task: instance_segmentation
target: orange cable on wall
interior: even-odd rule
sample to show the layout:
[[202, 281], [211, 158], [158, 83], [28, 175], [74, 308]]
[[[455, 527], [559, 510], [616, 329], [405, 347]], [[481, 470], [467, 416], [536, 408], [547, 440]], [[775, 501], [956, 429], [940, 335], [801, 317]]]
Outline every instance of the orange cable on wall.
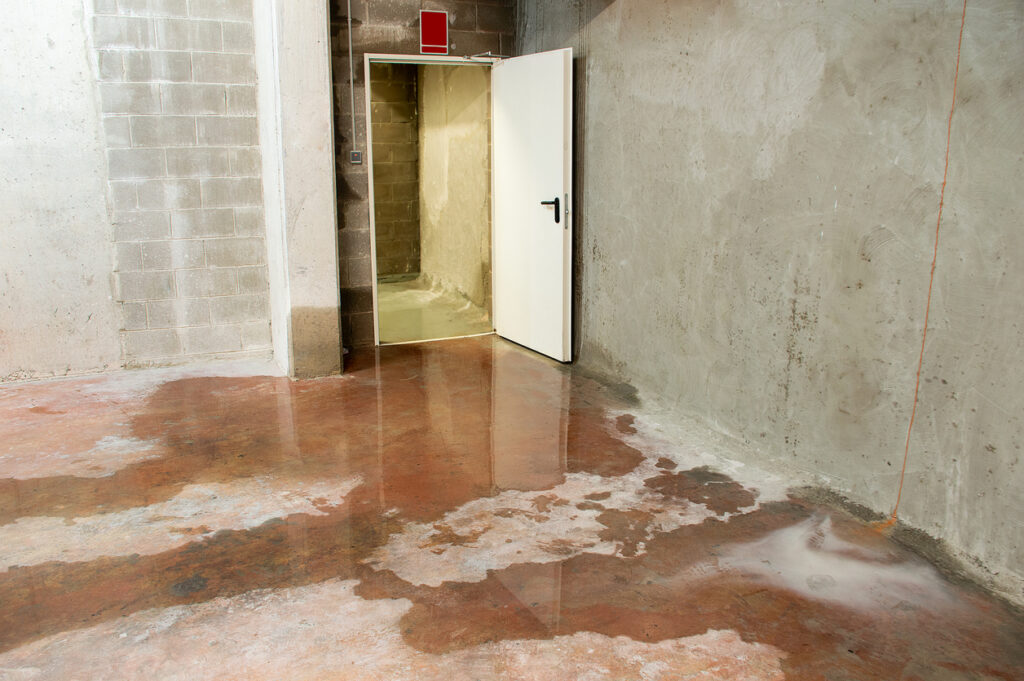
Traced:
[[902, 496], [912, 431], [916, 414], [920, 384], [920, 380], [928, 328], [928, 324], [938, 251], [939, 237], [949, 165], [949, 156], [952, 122], [956, 104], [956, 97], [962, 42], [966, 16], [967, 0], [964, 0], [958, 41], [952, 100], [947, 125], [947, 137], [945, 151], [944, 170], [941, 188], [938, 214], [935, 231], [934, 246], [925, 310], [924, 325], [916, 376], [912, 409], [908, 427], [903, 461], [900, 475], [896, 502], [889, 519], [879, 524], [880, 529], [890, 527], [897, 522], [897, 514]]

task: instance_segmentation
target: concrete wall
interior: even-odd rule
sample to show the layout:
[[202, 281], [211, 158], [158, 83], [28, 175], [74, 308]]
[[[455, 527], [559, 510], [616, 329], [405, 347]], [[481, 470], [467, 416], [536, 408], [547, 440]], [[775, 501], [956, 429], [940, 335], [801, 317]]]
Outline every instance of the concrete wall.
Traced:
[[513, 23], [512, 0], [352, 0], [353, 40], [355, 67], [355, 140], [352, 139], [352, 108], [350, 102], [347, 15], [346, 0], [330, 0], [333, 63], [340, 257], [342, 332], [346, 344], [352, 346], [373, 344], [373, 332], [367, 175], [366, 165], [352, 165], [348, 163], [349, 150], [355, 149], [366, 150], [365, 117], [365, 85], [362, 65], [364, 53], [418, 54], [419, 9], [448, 10], [450, 47], [451, 54], [470, 55], [488, 51], [507, 54], [513, 49], [512, 39]]
[[371, 68], [371, 123], [373, 135], [373, 156], [377, 276], [416, 273], [420, 271], [419, 178], [419, 146], [417, 104], [417, 66], [410, 64], [373, 64]]
[[121, 336], [126, 364], [132, 365], [181, 361], [188, 357], [251, 353], [266, 354], [271, 347], [265, 236], [260, 180], [261, 158], [258, 145], [251, 0], [169, 0], [162, 2], [90, 0], [94, 13], [88, 20], [97, 67], [109, 178], [108, 186], [116, 252], [116, 299], [121, 303], [124, 321]]
[[491, 268], [490, 179], [490, 66], [419, 66], [420, 153], [421, 189], [419, 193], [422, 242], [422, 275], [433, 287], [456, 292], [485, 309], [490, 309]]
[[335, 374], [341, 370], [341, 350], [334, 164], [329, 23], [326, 3], [285, 0], [254, 0], [253, 12], [258, 80], [259, 139], [263, 152], [262, 181], [265, 211], [275, 360], [288, 375], [305, 378]]
[[97, 99], [93, 88], [81, 4], [54, 0], [8, 4], [0, 30], [0, 246], [0, 381], [96, 371], [118, 366], [121, 354], [118, 339], [120, 314], [112, 298], [110, 229], [105, 200], [105, 164]]
[[[961, 5], [951, 0], [798, 3], [589, 0], [569, 4], [522, 0], [518, 5], [520, 53], [573, 45], [577, 49], [578, 196], [576, 260], [580, 363], [616, 376], [733, 436], [768, 458], [810, 471], [856, 500], [884, 513], [893, 506], [911, 405], [940, 188]], [[936, 283], [918, 414], [900, 517], [986, 564], [1003, 591], [1022, 601], [1024, 473], [1020, 458], [1024, 434], [1023, 296], [1024, 206], [1024, 5], [1016, 0], [972, 0], [968, 8]]]

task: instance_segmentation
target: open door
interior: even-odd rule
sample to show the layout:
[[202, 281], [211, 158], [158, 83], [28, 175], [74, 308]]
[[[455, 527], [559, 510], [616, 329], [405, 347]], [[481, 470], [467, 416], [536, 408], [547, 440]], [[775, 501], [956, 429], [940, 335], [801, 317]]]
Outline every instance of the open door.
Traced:
[[493, 304], [495, 332], [502, 337], [563, 362], [571, 360], [572, 131], [572, 50], [564, 49], [497, 61], [492, 71], [493, 255]]

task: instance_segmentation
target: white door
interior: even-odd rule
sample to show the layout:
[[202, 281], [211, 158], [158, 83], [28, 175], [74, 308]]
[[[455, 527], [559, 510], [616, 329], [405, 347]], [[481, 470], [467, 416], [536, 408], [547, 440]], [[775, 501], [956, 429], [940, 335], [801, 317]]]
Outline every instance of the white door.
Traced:
[[503, 60], [494, 65], [492, 74], [493, 252], [493, 300], [496, 334], [560, 361], [571, 360], [571, 327], [572, 159], [572, 50], [564, 49]]

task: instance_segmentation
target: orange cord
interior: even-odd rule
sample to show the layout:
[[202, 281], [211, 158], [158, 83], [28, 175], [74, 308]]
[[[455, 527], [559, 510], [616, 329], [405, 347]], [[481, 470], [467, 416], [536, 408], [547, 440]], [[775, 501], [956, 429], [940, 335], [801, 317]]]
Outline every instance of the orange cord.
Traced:
[[893, 526], [897, 521], [897, 513], [901, 500], [909, 452], [911, 433], [916, 414], [920, 384], [920, 379], [926, 342], [929, 316], [938, 251], [939, 236], [948, 172], [952, 121], [956, 103], [956, 96], [963, 34], [968, 0], [964, 0], [958, 44], [953, 86], [953, 96], [947, 126], [947, 136], [945, 154], [945, 164], [940, 196], [938, 215], [935, 231], [934, 248], [926, 303], [923, 332], [916, 377], [912, 410], [908, 426], [904, 456], [900, 477], [896, 502], [890, 518], [874, 525], [876, 529], [882, 530]]

